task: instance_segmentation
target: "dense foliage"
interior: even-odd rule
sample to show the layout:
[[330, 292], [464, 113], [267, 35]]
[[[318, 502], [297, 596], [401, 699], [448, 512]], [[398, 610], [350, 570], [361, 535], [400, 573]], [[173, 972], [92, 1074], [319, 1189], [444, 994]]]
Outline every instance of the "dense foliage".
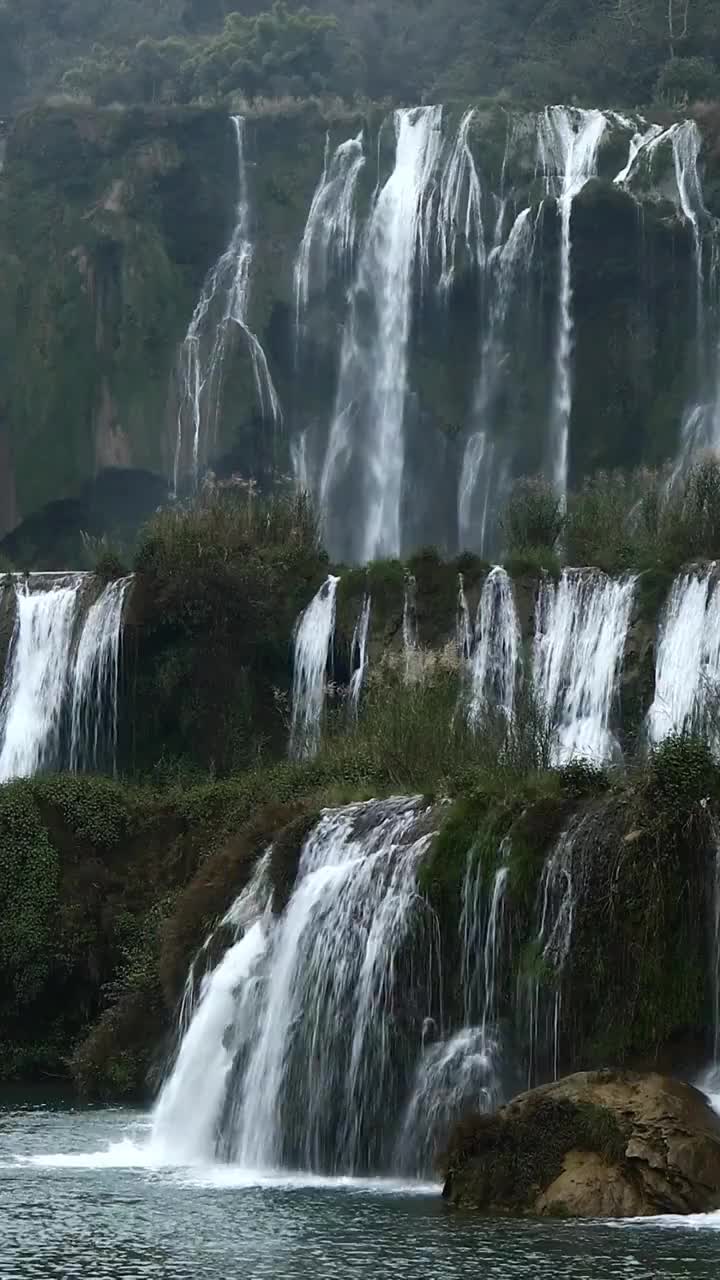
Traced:
[[405, 100], [465, 98], [498, 94], [528, 100], [591, 100], [633, 105], [655, 99], [674, 104], [719, 94], [720, 37], [714, 0], [523, 0], [393, 0], [314, 0], [309, 7], [279, 0], [263, 9], [262, 0], [158, 0], [151, 5], [125, 0], [107, 6], [91, 0], [5, 0], [0, 9], [0, 81], [7, 105], [22, 95], [57, 89], [86, 93], [101, 101], [189, 101], [240, 93], [246, 96], [321, 93]]

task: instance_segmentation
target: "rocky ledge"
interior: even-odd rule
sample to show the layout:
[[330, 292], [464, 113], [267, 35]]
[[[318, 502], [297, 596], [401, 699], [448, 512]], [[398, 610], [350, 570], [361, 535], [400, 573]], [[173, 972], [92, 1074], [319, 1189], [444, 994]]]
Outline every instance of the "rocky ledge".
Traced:
[[444, 1198], [452, 1205], [476, 1209], [489, 1214], [576, 1217], [626, 1217], [704, 1212], [720, 1209], [720, 1118], [696, 1088], [660, 1075], [607, 1071], [580, 1073], [522, 1095], [492, 1115], [469, 1115], [455, 1128], [443, 1161], [445, 1177]]

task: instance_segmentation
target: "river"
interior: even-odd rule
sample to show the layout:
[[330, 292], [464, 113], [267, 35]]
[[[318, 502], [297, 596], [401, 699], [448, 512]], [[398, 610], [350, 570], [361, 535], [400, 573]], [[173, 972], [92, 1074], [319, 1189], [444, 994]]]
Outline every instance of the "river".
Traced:
[[665, 1219], [639, 1223], [490, 1222], [446, 1210], [437, 1186], [387, 1181], [331, 1180], [301, 1176], [260, 1177], [231, 1166], [163, 1168], [153, 1163], [148, 1147], [148, 1115], [121, 1109], [73, 1109], [66, 1104], [8, 1101], [0, 1104], [0, 1279], [8, 1280], [232, 1280], [443, 1280], [472, 1276], [483, 1280], [655, 1280], [716, 1280], [720, 1272], [720, 1214], [687, 1220]]

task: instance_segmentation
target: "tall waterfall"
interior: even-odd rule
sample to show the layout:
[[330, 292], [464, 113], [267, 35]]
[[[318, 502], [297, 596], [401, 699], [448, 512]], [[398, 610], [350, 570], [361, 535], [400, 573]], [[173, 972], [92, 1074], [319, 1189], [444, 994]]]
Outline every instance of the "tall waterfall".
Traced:
[[43, 576], [43, 587], [38, 589], [25, 578], [15, 582], [16, 614], [14, 630], [8, 655], [0, 711], [1, 724], [0, 781], [32, 775], [42, 769], [58, 764], [60, 745], [61, 717], [69, 683], [73, 632], [79, 606], [81, 589], [87, 578], [82, 574]]
[[118, 723], [118, 687], [120, 663], [121, 629], [123, 610], [132, 578], [128, 577], [107, 584], [99, 598], [89, 609], [79, 639], [72, 680], [70, 769], [74, 771], [97, 769], [107, 765], [115, 772]]
[[489, 574], [484, 585], [478, 608], [475, 630], [475, 644], [471, 667], [471, 684], [468, 717], [470, 723], [479, 726], [487, 712], [498, 711], [509, 722], [513, 717], [520, 660], [521, 636], [512, 583], [504, 568], [497, 566]]
[[[615, 181], [632, 188], [636, 176], [646, 182], [653, 177], [653, 166], [658, 155], [669, 151], [672, 157], [674, 184], [673, 198], [692, 235], [695, 266], [695, 338], [696, 368], [692, 387], [684, 412], [673, 480], [683, 472], [699, 450], [709, 446], [716, 447], [720, 441], [720, 385], [718, 381], [720, 328], [715, 284], [718, 262], [718, 241], [720, 227], [706, 207], [701, 174], [702, 136], [695, 120], [686, 120], [667, 127], [650, 126], [642, 136], [638, 135], [628, 166]], [[708, 267], [706, 239], [711, 241]]]
[[546, 579], [540, 586], [536, 608], [534, 655], [534, 690], [553, 735], [553, 755], [556, 763], [563, 764], [575, 758], [584, 758], [598, 764], [611, 759], [618, 752], [618, 745], [611, 731], [610, 721], [623, 663], [636, 586], [636, 578], [610, 579], [597, 570], [564, 570], [559, 584]]
[[152, 1145], [157, 1153], [169, 1147], [170, 1158], [194, 1161], [217, 1154], [255, 1169], [286, 1167], [345, 1173], [390, 1167], [396, 1137], [386, 1119], [397, 1112], [408, 1090], [438, 974], [433, 921], [416, 888], [416, 872], [432, 838], [433, 814], [418, 800], [396, 799], [325, 811], [302, 848], [294, 891], [283, 915], [277, 919], [257, 902], [255, 918], [248, 914], [243, 933], [208, 979], [155, 1112]]
[[426, 203], [442, 146], [440, 107], [426, 107], [395, 111], [396, 154], [394, 171], [377, 196], [364, 237], [342, 347], [338, 391], [321, 484], [321, 507], [327, 512], [338, 484], [352, 457], [353, 481], [363, 489], [362, 517], [357, 528], [350, 531], [350, 555], [360, 563], [401, 553], [401, 506], [405, 456], [404, 419], [415, 266], [422, 237]]
[[608, 125], [607, 117], [598, 111], [585, 111], [560, 107], [548, 107], [538, 123], [538, 158], [543, 172], [547, 194], [557, 197], [561, 224], [560, 278], [551, 425], [552, 474], [557, 492], [563, 497], [567, 494], [570, 425], [572, 406], [572, 352], [573, 342], [571, 222], [574, 199], [596, 172], [599, 148]]
[[186, 435], [191, 437], [191, 476], [194, 487], [198, 486], [201, 465], [214, 442], [221, 413], [226, 361], [231, 351], [234, 331], [241, 331], [248, 347], [261, 414], [276, 423], [280, 417], [280, 406], [263, 347], [248, 325], [248, 310], [254, 246], [250, 234], [250, 207], [247, 183], [244, 140], [245, 126], [243, 116], [232, 116], [236, 146], [238, 175], [238, 193], [233, 231], [228, 245], [206, 278], [180, 352], [179, 365], [180, 391], [173, 476], [174, 494], [178, 492], [187, 444]]
[[330, 575], [297, 621], [294, 640], [294, 664], [290, 745], [290, 755], [299, 758], [313, 755], [319, 746], [326, 691], [326, 674], [334, 640], [337, 588], [340, 578]]
[[497, 494], [493, 492], [493, 482], [497, 482], [495, 463], [496, 443], [492, 433], [498, 416], [497, 403], [504, 380], [508, 376], [509, 358], [507, 323], [513, 296], [521, 272], [528, 272], [533, 253], [535, 224], [528, 207], [518, 214], [506, 243], [490, 255], [488, 288], [490, 297], [487, 323], [482, 345], [480, 374], [475, 396], [473, 419], [478, 428], [468, 438], [463, 455], [458, 494], [458, 527], [460, 548], [475, 547], [481, 552], [485, 549], [490, 509], [499, 507]]
[[294, 269], [296, 328], [299, 337], [311, 290], [321, 292], [326, 288], [333, 269], [339, 269], [343, 275], [347, 272], [354, 252], [356, 231], [355, 194], [358, 179], [365, 162], [363, 150], [363, 136], [361, 131], [357, 136], [340, 144], [330, 160], [326, 154], [323, 173], [314, 194]]
[[[706, 709], [713, 712], [720, 690], [720, 597], [715, 564], [680, 574], [675, 581], [661, 621], [656, 663], [654, 698], [647, 717], [647, 734], [651, 744], [657, 744], [670, 734], [702, 728]], [[711, 722], [709, 727], [717, 739], [717, 730]], [[720, 742], [715, 740], [715, 750], [720, 749]]]
[[483, 221], [483, 198], [480, 180], [469, 144], [469, 133], [477, 111], [470, 109], [462, 117], [454, 145], [450, 148], [440, 179], [439, 207], [436, 219], [436, 230], [440, 254], [440, 289], [447, 293], [452, 285], [455, 271], [458, 236], [462, 232], [467, 251], [473, 254], [479, 268], [485, 265], [486, 254]]

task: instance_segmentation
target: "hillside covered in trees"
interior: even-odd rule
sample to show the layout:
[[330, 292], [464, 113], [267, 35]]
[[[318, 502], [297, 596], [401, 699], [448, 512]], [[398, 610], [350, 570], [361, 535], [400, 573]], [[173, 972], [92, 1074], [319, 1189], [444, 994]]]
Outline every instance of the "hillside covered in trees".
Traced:
[[102, 103], [182, 103], [332, 94], [347, 100], [364, 99], [412, 102], [500, 96], [503, 100], [589, 102], [630, 107], [657, 101], [673, 106], [720, 94], [720, 31], [715, 0], [435, 0], [315, 0], [307, 7], [283, 0], [264, 6], [260, 0], [116, 0], [109, 5], [98, 0], [0, 0], [0, 110], [9, 112], [40, 97], [62, 93]]

